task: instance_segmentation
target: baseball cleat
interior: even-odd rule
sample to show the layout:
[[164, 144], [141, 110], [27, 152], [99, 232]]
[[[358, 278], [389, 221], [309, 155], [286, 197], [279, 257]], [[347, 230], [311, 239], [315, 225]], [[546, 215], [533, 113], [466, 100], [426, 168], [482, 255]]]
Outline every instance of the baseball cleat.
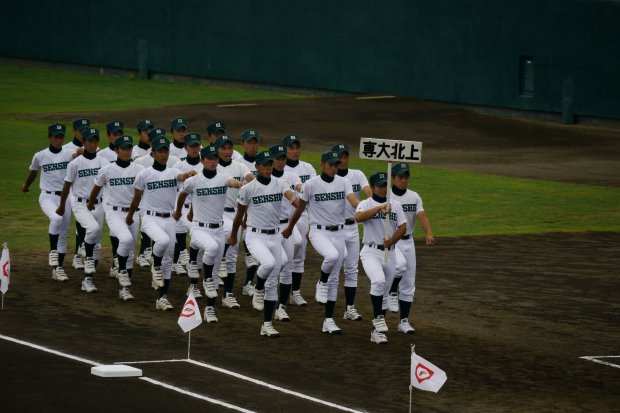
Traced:
[[139, 254], [135, 262], [142, 268], [146, 268], [150, 266], [150, 264], [144, 254]]
[[68, 280], [68, 277], [62, 267], [57, 267], [53, 269], [52, 274], [52, 278], [53, 280], [62, 282]]
[[243, 295], [252, 297], [253, 296], [255, 291], [252, 281], [248, 281], [248, 283], [247, 284], [243, 286], [242, 293]]
[[388, 300], [388, 309], [390, 312], [397, 313], [399, 310], [398, 293], [394, 292], [395, 293], [389, 293]]
[[82, 257], [83, 259], [86, 258], [86, 253], [84, 243], [82, 243], [78, 249], [78, 255]]
[[208, 306], [207, 306], [204, 311], [204, 318], [207, 323], [216, 323], [219, 321], [215, 313], [214, 307]]
[[214, 278], [207, 278], [203, 283], [203, 287], [205, 291], [205, 295], [209, 298], [214, 298], [218, 297], [217, 288], [213, 279]]
[[187, 296], [189, 296], [190, 292], [191, 291], [192, 291], [195, 298], [202, 298], [202, 294], [201, 291], [196, 284], [190, 284], [187, 291]]
[[252, 297], [252, 304], [253, 308], [261, 312], [264, 308], [264, 298], [265, 292], [263, 288], [263, 290], [259, 290], [255, 289], [254, 295]]
[[351, 306], [347, 306], [347, 308], [345, 312], [344, 313], [343, 318], [346, 320], [357, 321], [362, 320], [362, 317], [357, 310], [354, 305], [349, 305]]
[[156, 299], [156, 304], [155, 308], [158, 310], [166, 311], [174, 309], [173, 308], [173, 307], [166, 297], [166, 295], [164, 295], [157, 300]]
[[185, 250], [180, 251], [179, 258], [178, 262], [183, 265], [187, 265], [190, 261], [190, 257], [189, 253], [187, 249], [183, 249]]
[[112, 267], [110, 268], [109, 275], [110, 278], [116, 278], [118, 275], [118, 269], [119, 265], [118, 262], [118, 258], [114, 258]]
[[160, 288], [164, 286], [163, 272], [161, 267], [152, 267], [151, 271], [152, 275], [152, 285], [154, 289]]
[[326, 318], [324, 321], [322, 328], [322, 332], [327, 333], [334, 335], [343, 333], [342, 332], [342, 331], [336, 324], [333, 318]]
[[227, 277], [228, 277], [226, 262], [224, 258], [221, 262], [218, 275], [219, 279], [221, 280]]
[[284, 305], [280, 305], [276, 311], [275, 310], [274, 318], [277, 320], [285, 322], [289, 322], [290, 318], [286, 311], [286, 307]]
[[290, 297], [290, 302], [298, 306], [307, 306], [308, 304], [307, 302], [300, 293], [300, 291], [293, 291]]
[[181, 263], [177, 262], [178, 263], [173, 264], [172, 269], [177, 275], [180, 275], [187, 274], [187, 272]]
[[72, 265], [74, 269], [83, 269], [84, 267], [84, 263], [82, 258], [79, 254], [75, 254], [73, 259], [72, 261]]
[[126, 270], [122, 270], [117, 272], [117, 277], [120, 287], [127, 287], [131, 286], [131, 280]]
[[145, 248], [144, 255], [144, 256], [151, 266], [153, 265], [153, 259], [152, 248]]
[[275, 338], [280, 336], [279, 332], [274, 328], [272, 322], [263, 322], [261, 326], [260, 335], [263, 336], [271, 337]]
[[131, 293], [128, 287], [124, 287], [119, 290], [119, 298], [124, 301], [129, 301], [134, 300], [134, 296]]
[[387, 344], [388, 342], [386, 335], [374, 329], [371, 333], [370, 341], [377, 344]]
[[240, 308], [240, 306], [235, 298], [232, 293], [226, 293], [226, 296], [222, 298], [222, 305], [227, 308], [236, 309]]
[[96, 273], [95, 260], [92, 258], [86, 258], [84, 261], [84, 273], [88, 275], [94, 274]]
[[196, 279], [200, 278], [200, 274], [198, 265], [194, 260], [193, 262], [189, 262], [187, 266], [187, 271], [188, 277], [192, 279]]
[[81, 287], [81, 290], [90, 293], [98, 291], [91, 277], [87, 277], [83, 279]]
[[373, 326], [375, 330], [381, 333], [384, 333], [389, 331], [383, 315], [380, 315], [375, 318], [372, 321]]
[[400, 321], [398, 325], [398, 332], [400, 332], [406, 334], [414, 334], [415, 330], [407, 318], [401, 320]]
[[315, 297], [316, 301], [323, 304], [327, 303], [328, 288], [327, 284], [322, 282], [319, 280], [316, 285], [316, 292]]
[[58, 267], [59, 265], [59, 259], [58, 252], [55, 250], [51, 250], [48, 256], [48, 263], [50, 267]]

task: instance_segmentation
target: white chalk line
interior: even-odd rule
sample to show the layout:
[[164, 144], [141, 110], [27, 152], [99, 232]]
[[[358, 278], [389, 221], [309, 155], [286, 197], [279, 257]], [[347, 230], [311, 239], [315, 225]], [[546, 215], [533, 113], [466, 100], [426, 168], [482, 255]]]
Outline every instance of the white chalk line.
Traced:
[[357, 97], [354, 99], [361, 100], [365, 100], [382, 99], [389, 99], [394, 98], [397, 96], [390, 95], [386, 95], [384, 96], [371, 96]]
[[244, 103], [242, 104], [220, 104], [215, 106], [222, 108], [231, 107], [244, 107], [253, 106], [257, 106], [257, 104], [255, 103]]
[[[255, 412], [220, 400], [211, 398], [207, 396], [192, 392], [146, 377], [140, 377], [140, 379], [152, 384], [166, 388], [182, 394], [202, 400], [244, 413], [255, 413]], [[90, 360], [59, 351], [46, 347], [22, 340], [0, 334], [0, 339], [8, 341], [58, 356], [93, 366], [99, 366], [103, 364]], [[178, 361], [187, 361], [185, 360], [175, 360]], [[161, 361], [164, 362], [171, 362], [169, 361]]]
[[118, 362], [114, 364], [139, 364], [162, 363], [167, 363], [184, 362], [215, 371], [222, 374], [234, 377], [241, 380], [250, 382], [254, 384], [292, 396], [310, 401], [344, 411], [355, 413], [362, 413], [362, 411], [357, 410], [340, 405], [298, 392], [275, 385], [219, 367], [202, 362], [190, 359], [172, 359], [168, 360], [149, 360], [126, 362]]
[[604, 361], [603, 361], [599, 359], [606, 358], [620, 358], [620, 354], [615, 356], [583, 356], [579, 358], [590, 361], [608, 366], [616, 368], [620, 368], [620, 364], [617, 364]]

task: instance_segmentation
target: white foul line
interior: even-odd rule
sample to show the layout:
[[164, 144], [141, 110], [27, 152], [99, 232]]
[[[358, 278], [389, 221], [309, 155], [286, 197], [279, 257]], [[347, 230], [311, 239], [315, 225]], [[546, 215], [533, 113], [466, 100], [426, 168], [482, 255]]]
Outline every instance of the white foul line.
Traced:
[[620, 356], [583, 356], [579, 358], [586, 360], [605, 365], [610, 366], [616, 368], [620, 368], [620, 364], [611, 363], [600, 360], [598, 359], [605, 358], [620, 358]]
[[242, 107], [253, 106], [257, 106], [257, 104], [255, 103], [241, 103], [239, 104], [220, 104], [215, 106], [222, 108], [229, 107]]
[[354, 99], [361, 100], [365, 100], [382, 99], [387, 99], [394, 98], [397, 96], [390, 95], [386, 95], [384, 96], [371, 96], [357, 97]]
[[0, 338], [5, 340], [29, 347], [49, 353], [62, 357], [94, 366], [100, 366], [101, 363], [75, 356], [65, 353], [54, 350], [47, 347], [42, 346], [0, 334]]

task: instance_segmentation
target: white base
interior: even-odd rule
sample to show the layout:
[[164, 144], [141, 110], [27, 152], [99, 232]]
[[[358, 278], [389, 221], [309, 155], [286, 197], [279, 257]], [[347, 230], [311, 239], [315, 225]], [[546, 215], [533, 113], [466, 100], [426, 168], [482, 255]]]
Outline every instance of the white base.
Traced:
[[99, 365], [101, 366], [91, 367], [91, 374], [101, 377], [138, 377], [142, 376], [142, 370], [134, 367], [123, 365]]

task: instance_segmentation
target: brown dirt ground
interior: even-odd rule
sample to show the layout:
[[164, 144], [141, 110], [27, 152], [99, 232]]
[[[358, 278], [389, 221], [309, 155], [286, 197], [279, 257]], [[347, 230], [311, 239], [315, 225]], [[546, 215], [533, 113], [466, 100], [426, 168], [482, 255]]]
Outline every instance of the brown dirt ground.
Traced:
[[[369, 342], [370, 323], [369, 282], [361, 271], [357, 303], [366, 320], [359, 322], [339, 322], [345, 333], [331, 338], [320, 332], [323, 308], [312, 300], [307, 308], [289, 307], [293, 322], [276, 324], [283, 337], [271, 340], [258, 335], [261, 316], [235, 286], [242, 308], [234, 311], [218, 308], [220, 323], [200, 326], [192, 335], [192, 358], [345, 406], [368, 412], [408, 411], [409, 347], [415, 343], [417, 352], [447, 371], [448, 381], [438, 394], [413, 391], [413, 411], [435, 412], [522, 411], [620, 411], [620, 370], [578, 358], [582, 356], [618, 355], [620, 299], [617, 269], [620, 265], [620, 233], [598, 233], [442, 238], [431, 248], [418, 243], [418, 283], [413, 313], [417, 332], [412, 337], [396, 333], [396, 314], [388, 314], [390, 344], [380, 347]], [[222, 108], [213, 105], [163, 108], [145, 113], [135, 112], [87, 114], [94, 121], [105, 122], [119, 117], [130, 126], [146, 115], [164, 126], [172, 116], [185, 115], [200, 133], [212, 118], [227, 120], [234, 135], [251, 126], [259, 129], [269, 144], [290, 131], [301, 134], [305, 147], [321, 149], [340, 140], [356, 145], [360, 136], [423, 140], [425, 165], [619, 187], [618, 130], [498, 118], [473, 113], [447, 105], [406, 99], [368, 100], [341, 97], [287, 102], [262, 102], [256, 107]], [[174, 277], [170, 296], [176, 311], [156, 313], [147, 270], [137, 270], [134, 283], [135, 302], [123, 303], [118, 300], [116, 282], [105, 275], [110, 258], [103, 259], [96, 281], [100, 292], [88, 295], [79, 291], [79, 273], [70, 269], [71, 280], [63, 284], [52, 282], [43, 251], [12, 250], [13, 281], [0, 316], [0, 333], [99, 362], [186, 358], [187, 338], [175, 323], [184, 298], [186, 279]], [[102, 379], [89, 375], [89, 366], [0, 340], [0, 404], [8, 411], [151, 411], [157, 408], [222, 412], [228, 409], [162, 389], [135, 379]], [[323, 405], [281, 394], [186, 363], [140, 365], [146, 376], [255, 411], [337, 411]], [[303, 287], [307, 298], [312, 297], [320, 259], [310, 246]], [[239, 274], [245, 273], [240, 259]], [[68, 121], [76, 114], [64, 114]]]

